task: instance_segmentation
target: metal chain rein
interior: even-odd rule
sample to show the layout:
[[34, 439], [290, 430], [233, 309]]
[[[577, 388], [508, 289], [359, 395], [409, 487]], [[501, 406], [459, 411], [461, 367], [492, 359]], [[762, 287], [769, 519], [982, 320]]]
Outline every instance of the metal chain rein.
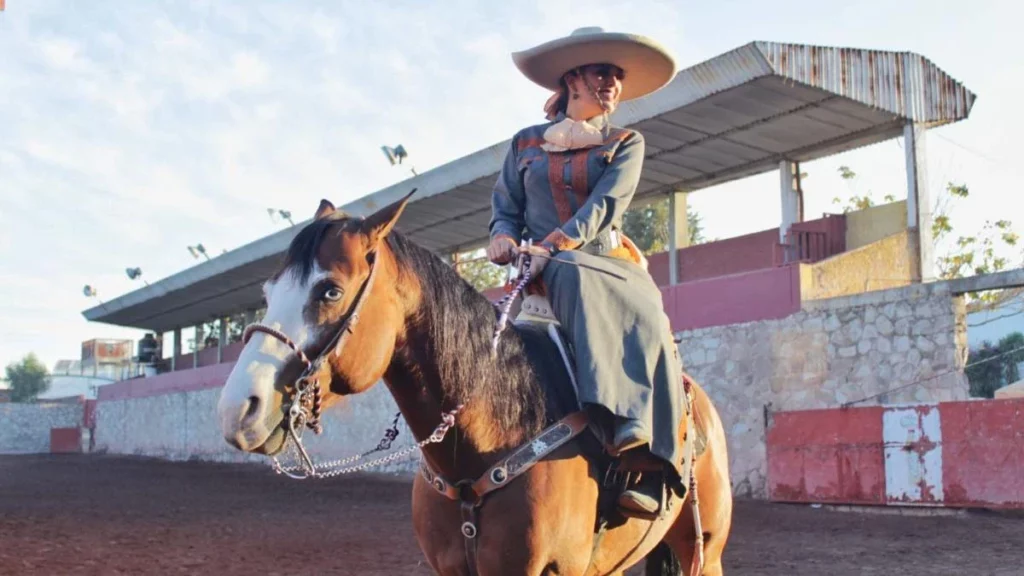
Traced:
[[430, 444], [441, 442], [449, 429], [455, 425], [455, 416], [464, 408], [461, 404], [441, 415], [442, 421], [426, 439], [392, 454], [353, 466], [344, 466], [360, 460], [370, 454], [387, 449], [398, 435], [397, 423], [400, 413], [396, 414], [392, 427], [387, 430], [377, 447], [364, 453], [341, 459], [315, 464], [308, 461], [301, 440], [301, 435], [293, 432], [290, 434], [295, 441], [294, 446], [299, 452], [305, 465], [289, 466], [282, 466], [276, 456], [272, 457], [272, 466], [275, 472], [294, 477], [290, 472], [303, 470], [307, 473], [306, 477], [314, 477], [327, 478], [355, 472], [394, 461]]

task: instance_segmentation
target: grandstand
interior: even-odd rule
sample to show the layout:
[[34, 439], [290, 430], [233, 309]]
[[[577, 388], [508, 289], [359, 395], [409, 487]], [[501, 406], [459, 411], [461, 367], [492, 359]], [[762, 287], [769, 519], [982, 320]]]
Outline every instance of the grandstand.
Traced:
[[[801, 301], [931, 280], [930, 201], [921, 166], [927, 129], [967, 119], [976, 96], [923, 56], [912, 53], [761, 42], [752, 42], [683, 70], [665, 89], [640, 100], [623, 104], [612, 121], [642, 131], [647, 143], [646, 159], [636, 202], [668, 197], [671, 209], [669, 250], [650, 256], [651, 273], [662, 287], [673, 328], [679, 330], [783, 317], [799, 309]], [[257, 318], [261, 307], [261, 286], [304, 221], [83, 312], [89, 321], [143, 329], [159, 335], [173, 334], [171, 350], [164, 350], [160, 372], [232, 362], [240, 350], [236, 326]], [[503, 141], [344, 205], [343, 210], [360, 216], [397, 199], [414, 187], [419, 189], [397, 228], [425, 247], [445, 256], [478, 248], [486, 242], [491, 190], [509, 142]], [[806, 221], [802, 213], [803, 199], [799, 163], [901, 137], [907, 168], [907, 200], [854, 213]], [[777, 227], [698, 246], [686, 246], [685, 211], [686, 195], [714, 185], [772, 171], [780, 173], [779, 193], [783, 215]], [[886, 285], [872, 285], [862, 264], [865, 250], [884, 255]], [[194, 350], [182, 351], [182, 333], [194, 330]], [[696, 298], [711, 303], [697, 310], [677, 304]]]

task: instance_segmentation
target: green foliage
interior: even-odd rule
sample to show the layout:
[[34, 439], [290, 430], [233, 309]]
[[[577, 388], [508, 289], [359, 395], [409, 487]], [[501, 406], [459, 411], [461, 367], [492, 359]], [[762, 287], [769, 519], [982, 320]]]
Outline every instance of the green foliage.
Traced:
[[1015, 332], [1005, 336], [995, 345], [987, 341], [983, 342], [980, 348], [969, 351], [968, 365], [965, 371], [969, 381], [970, 393], [973, 397], [993, 398], [996, 390], [1004, 386], [1020, 380], [1020, 375], [1018, 365], [1024, 361], [1024, 335], [1020, 332]]
[[227, 344], [241, 341], [246, 326], [244, 313], [237, 313], [228, 317], [227, 338]]
[[16, 402], [31, 402], [49, 389], [51, 380], [47, 369], [34, 353], [30, 353], [17, 363], [9, 363], [6, 368], [6, 378], [9, 383], [11, 391], [11, 401]]
[[[1001, 246], [1010, 247], [1016, 246], [1020, 237], [1010, 229], [1012, 225], [1008, 220], [986, 221], [978, 235], [960, 236], [955, 241], [956, 250], [937, 258], [941, 278], [957, 278], [966, 276], [996, 272], [1006, 269], [1010, 263], [1008, 258], [998, 255], [997, 251]], [[944, 220], [933, 227], [933, 231], [941, 230], [943, 235], [948, 234], [952, 229], [948, 222], [948, 218], [944, 216]]]
[[[866, 194], [861, 194], [854, 192], [847, 200], [845, 205], [840, 197], [834, 197], [832, 203], [841, 207], [842, 213], [848, 213], [854, 211], [862, 210], [877, 205], [870, 190]], [[838, 168], [841, 178], [853, 184], [856, 178], [856, 173], [845, 165]], [[895, 197], [891, 194], [886, 194], [882, 197], [884, 202], [889, 203], [895, 201]]]
[[[637, 246], [646, 255], [662, 252], [668, 250], [669, 240], [669, 210], [670, 204], [667, 197], [644, 205], [631, 208], [623, 215], [623, 231]], [[689, 244], [693, 245], [705, 242], [701, 220], [700, 216], [687, 205], [687, 212]]]
[[480, 291], [501, 286], [505, 281], [507, 272], [505, 267], [500, 267], [489, 262], [486, 258], [484, 249], [459, 255], [458, 273], [477, 290]]

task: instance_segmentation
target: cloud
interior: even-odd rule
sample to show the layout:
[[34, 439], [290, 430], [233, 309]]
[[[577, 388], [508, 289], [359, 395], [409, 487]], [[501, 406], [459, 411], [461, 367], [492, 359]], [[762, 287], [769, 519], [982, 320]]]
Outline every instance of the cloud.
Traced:
[[[120, 329], [85, 323], [80, 311], [93, 303], [78, 294], [87, 282], [109, 299], [138, 287], [122, 273], [126, 266], [140, 266], [150, 282], [196, 264], [185, 248], [201, 241], [213, 255], [255, 240], [281, 228], [267, 217], [267, 207], [290, 209], [298, 220], [311, 214], [322, 196], [341, 204], [410, 176], [405, 165], [393, 168], [384, 159], [379, 146], [403, 144], [410, 153], [409, 163], [421, 172], [508, 138], [523, 125], [543, 121], [541, 107], [548, 94], [519, 75], [509, 54], [588, 24], [649, 34], [671, 47], [685, 66], [760, 37], [766, 28], [782, 40], [835, 36], [852, 45], [885, 46], [885, 41], [855, 30], [878, 31], [876, 12], [863, 10], [860, 29], [843, 21], [820, 21], [811, 26], [774, 5], [744, 4], [744, 19], [727, 14], [741, 3], [709, 4], [683, 10], [675, 0], [489, 3], [472, 0], [396, 1], [389, 3], [238, 0], [119, 4], [116, 12], [98, 4], [39, 0], [10, 7], [0, 18], [0, 261], [9, 282], [0, 305], [0, 317], [18, 318], [0, 334], [0, 363], [35, 349], [49, 361], [78, 355], [77, 341]], [[777, 205], [776, 178], [770, 176], [693, 195], [711, 235], [729, 235], [772, 226]], [[927, 54], [945, 49], [939, 64], [954, 58], [992, 93], [1020, 61], [976, 67], [938, 31], [907, 22], [883, 23], [897, 45], [912, 42]], [[956, 127], [973, 149], [985, 150], [1019, 132], [1014, 115], [998, 113], [1013, 106], [1012, 96], [986, 95], [978, 114], [989, 130]], [[981, 198], [1001, 193], [1019, 169], [1003, 166], [996, 170], [970, 159], [942, 171], [966, 175]], [[899, 151], [883, 150], [850, 157], [885, 174], [864, 177], [875, 188], [902, 186]], [[816, 176], [834, 169], [826, 161], [810, 167], [808, 214], [827, 209], [835, 179]], [[929, 153], [944, 159], [951, 147], [933, 139]], [[975, 32], [973, 38], [992, 43], [1009, 36]], [[1002, 58], [1015, 58], [1013, 50], [992, 51]], [[1007, 147], [998, 155], [1013, 159], [1016, 148]], [[737, 218], [736, 204], [747, 206], [750, 213]]]
[[51, 38], [40, 42], [38, 46], [39, 51], [45, 64], [54, 70], [77, 73], [84, 73], [93, 69], [92, 62], [81, 57], [79, 44], [64, 38]]
[[[83, 340], [106, 328], [82, 322], [79, 310], [93, 304], [79, 295], [82, 284], [97, 286], [105, 299], [136, 288], [122, 273], [125, 266], [141, 266], [150, 281], [195, 264], [184, 247], [202, 241], [214, 255], [280, 229], [265, 216], [267, 207], [291, 209], [298, 219], [310, 214], [322, 196], [343, 203], [408, 176], [385, 162], [378, 147], [403, 143], [412, 153], [411, 162], [420, 172], [506, 138], [526, 122], [538, 121], [546, 94], [517, 74], [508, 52], [568, 32], [571, 10], [543, 2], [508, 7], [471, 2], [314, 5], [310, 2], [199, 2], [163, 7], [135, 3], [115, 13], [82, 6], [63, 16], [56, 4], [42, 4], [15, 23], [16, 34], [0, 39], [0, 50], [15, 57], [0, 61], [0, 88], [7, 89], [13, 105], [0, 112], [0, 195], [8, 237], [31, 239], [31, 252], [4, 243], [2, 256], [26, 278], [45, 278], [51, 289], [38, 284], [12, 284], [9, 301], [25, 302], [14, 329], [22, 334], [60, 333], [62, 338]], [[31, 338], [18, 344], [45, 351], [51, 358], [77, 354], [77, 347]], [[591, 5], [592, 13], [609, 21], [604, 8]]]

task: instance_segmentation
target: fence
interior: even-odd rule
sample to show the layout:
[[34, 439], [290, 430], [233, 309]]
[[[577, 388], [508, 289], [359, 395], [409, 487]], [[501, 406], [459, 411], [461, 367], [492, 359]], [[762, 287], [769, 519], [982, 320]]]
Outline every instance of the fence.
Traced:
[[1018, 425], [1024, 412], [1024, 399], [965, 401], [774, 413], [767, 432], [769, 498], [774, 501], [849, 504], [1006, 508], [1024, 509], [1024, 484], [1019, 480], [1024, 474], [1024, 430]]

